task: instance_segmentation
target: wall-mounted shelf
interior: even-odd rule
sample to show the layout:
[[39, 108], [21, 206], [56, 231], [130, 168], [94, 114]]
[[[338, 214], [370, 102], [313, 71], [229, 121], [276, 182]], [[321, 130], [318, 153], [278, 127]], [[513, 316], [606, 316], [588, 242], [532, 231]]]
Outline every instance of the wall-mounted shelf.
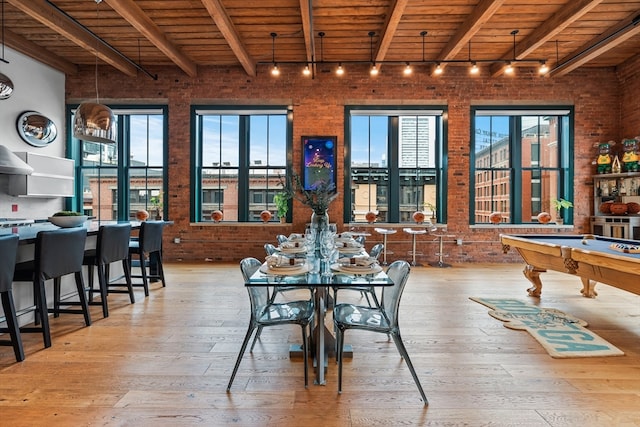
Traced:
[[35, 171], [30, 175], [11, 175], [9, 179], [9, 194], [16, 196], [27, 197], [39, 197], [43, 198], [58, 197], [69, 197], [74, 195], [74, 162], [73, 160], [28, 152], [15, 152], [15, 154], [32, 167]]

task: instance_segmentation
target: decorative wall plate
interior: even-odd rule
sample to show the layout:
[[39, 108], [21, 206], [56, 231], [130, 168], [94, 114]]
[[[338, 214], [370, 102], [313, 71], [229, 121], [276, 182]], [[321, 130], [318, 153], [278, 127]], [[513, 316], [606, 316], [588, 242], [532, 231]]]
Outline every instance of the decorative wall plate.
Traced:
[[17, 130], [22, 139], [32, 146], [39, 147], [43, 147], [52, 143], [57, 136], [57, 129], [53, 121], [37, 112], [33, 111], [26, 111], [19, 116], [17, 122]]

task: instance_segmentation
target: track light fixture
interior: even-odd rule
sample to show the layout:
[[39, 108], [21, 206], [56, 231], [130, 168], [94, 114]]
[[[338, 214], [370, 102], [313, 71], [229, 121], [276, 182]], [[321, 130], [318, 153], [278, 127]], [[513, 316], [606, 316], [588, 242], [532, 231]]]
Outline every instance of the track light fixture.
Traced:
[[546, 74], [549, 70], [546, 64], [546, 59], [517, 59], [515, 54], [516, 48], [515, 37], [519, 30], [514, 30], [510, 33], [513, 37], [513, 59], [507, 61], [503, 58], [497, 59], [472, 59], [471, 50], [471, 41], [468, 42], [468, 59], [429, 60], [425, 56], [425, 47], [427, 31], [421, 31], [422, 43], [422, 60], [409, 60], [379, 61], [374, 58], [374, 38], [376, 33], [372, 31], [367, 33], [370, 40], [370, 60], [355, 60], [325, 61], [323, 54], [323, 40], [326, 34], [325, 32], [317, 32], [320, 41], [320, 61], [282, 61], [276, 62], [275, 53], [275, 40], [278, 33], [270, 33], [272, 40], [272, 57], [270, 62], [258, 62], [258, 64], [269, 64], [271, 68], [271, 74], [277, 77], [280, 73], [279, 64], [304, 65], [303, 76], [314, 75], [312, 70], [316, 64], [335, 64], [335, 73], [338, 77], [344, 75], [345, 69], [344, 64], [370, 64], [370, 76], [378, 76], [381, 64], [403, 65], [402, 71], [405, 76], [412, 75], [415, 65], [434, 65], [433, 74], [440, 75], [444, 73], [444, 66], [447, 64], [470, 65], [469, 73], [475, 75], [480, 71], [479, 64], [500, 64], [504, 66], [506, 75], [512, 73], [515, 69], [516, 64], [526, 64], [536, 66], [540, 75]]

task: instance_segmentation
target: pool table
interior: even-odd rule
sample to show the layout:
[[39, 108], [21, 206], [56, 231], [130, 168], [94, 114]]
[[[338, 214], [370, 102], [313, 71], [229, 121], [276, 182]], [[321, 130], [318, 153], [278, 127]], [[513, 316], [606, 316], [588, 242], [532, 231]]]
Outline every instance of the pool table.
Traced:
[[592, 298], [596, 296], [595, 285], [597, 281], [640, 295], [640, 253], [626, 253], [612, 249], [611, 244], [633, 249], [640, 246], [640, 241], [618, 239], [592, 235], [514, 235], [500, 234], [504, 254], [512, 248], [516, 249], [527, 264], [523, 272], [525, 276], [533, 285], [528, 291], [530, 296], [540, 297], [542, 288], [542, 283], [540, 279], [540, 273], [550, 270], [576, 275], [581, 279], [583, 286], [581, 292], [583, 296]]

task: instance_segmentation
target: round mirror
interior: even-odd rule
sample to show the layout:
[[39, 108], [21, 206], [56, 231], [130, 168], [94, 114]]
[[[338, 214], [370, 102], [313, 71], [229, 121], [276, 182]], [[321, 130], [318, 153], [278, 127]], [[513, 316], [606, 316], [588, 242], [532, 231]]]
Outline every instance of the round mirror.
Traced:
[[20, 115], [17, 122], [17, 128], [18, 132], [24, 141], [33, 146], [40, 147], [46, 146], [54, 141], [57, 136], [57, 129], [53, 121], [44, 116], [39, 113], [31, 111], [27, 111]]
[[13, 83], [9, 77], [1, 73], [0, 74], [0, 100], [8, 99], [11, 95], [14, 89], [14, 87]]

